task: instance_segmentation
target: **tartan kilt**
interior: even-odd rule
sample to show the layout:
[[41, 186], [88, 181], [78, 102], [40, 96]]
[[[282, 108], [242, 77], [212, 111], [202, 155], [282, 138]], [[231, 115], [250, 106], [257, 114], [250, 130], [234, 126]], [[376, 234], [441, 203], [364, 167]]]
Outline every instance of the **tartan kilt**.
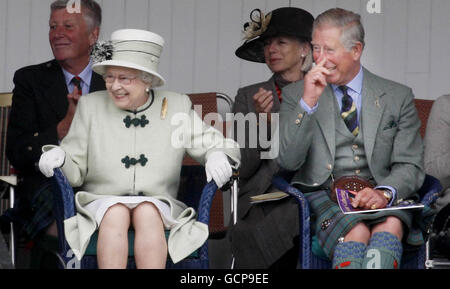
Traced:
[[53, 188], [50, 178], [41, 183], [39, 189], [34, 192], [33, 193], [30, 200], [25, 197], [26, 195], [19, 191], [16, 197], [16, 203], [13, 209], [9, 209], [5, 212], [5, 216], [19, 228], [19, 232], [24, 233], [27, 240], [32, 240], [55, 220], [53, 212], [54, 202], [53, 193]]
[[33, 214], [32, 218], [28, 219], [24, 225], [24, 230], [32, 240], [39, 232], [48, 227], [55, 219], [53, 214], [54, 200], [53, 194], [54, 195], [52, 183], [51, 183], [50, 179], [44, 183], [36, 193], [31, 201], [31, 209]]
[[434, 213], [432, 209], [426, 206], [423, 210], [400, 210], [382, 211], [374, 213], [364, 214], [350, 214], [344, 215], [341, 211], [337, 203], [331, 200], [329, 196], [329, 192], [325, 190], [321, 190], [304, 194], [308, 201], [311, 212], [311, 229], [317, 237], [320, 245], [328, 258], [332, 259], [335, 247], [340, 237], [344, 237], [356, 224], [363, 222], [368, 225], [372, 225], [383, 222], [389, 216], [394, 216], [399, 218], [403, 223], [405, 230], [403, 240], [404, 250], [417, 250], [424, 242], [424, 237], [428, 228], [431, 224]]

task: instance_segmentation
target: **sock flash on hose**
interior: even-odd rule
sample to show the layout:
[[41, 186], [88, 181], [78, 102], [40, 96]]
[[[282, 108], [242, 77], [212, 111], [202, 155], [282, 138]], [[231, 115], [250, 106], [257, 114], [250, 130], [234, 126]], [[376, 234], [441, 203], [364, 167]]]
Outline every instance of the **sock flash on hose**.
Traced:
[[338, 269], [360, 269], [362, 264], [366, 248], [366, 246], [364, 243], [352, 241], [347, 242], [341, 242], [337, 244], [334, 252], [333, 259], [332, 264], [333, 262], [333, 268]]
[[402, 245], [400, 240], [394, 235], [390, 233], [386, 232], [376, 232], [372, 237], [369, 242], [365, 255], [362, 266], [363, 269], [396, 269], [400, 267], [400, 263], [402, 254]]

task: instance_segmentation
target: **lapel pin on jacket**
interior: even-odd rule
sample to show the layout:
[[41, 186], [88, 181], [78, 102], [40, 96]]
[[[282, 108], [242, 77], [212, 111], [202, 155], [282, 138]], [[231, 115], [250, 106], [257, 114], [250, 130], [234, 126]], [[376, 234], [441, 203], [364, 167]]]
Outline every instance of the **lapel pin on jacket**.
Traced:
[[167, 99], [165, 96], [162, 103], [161, 114], [161, 119], [164, 120], [166, 116], [168, 107]]
[[375, 105], [379, 108], [380, 108], [380, 101], [378, 97], [377, 97], [375, 101]]

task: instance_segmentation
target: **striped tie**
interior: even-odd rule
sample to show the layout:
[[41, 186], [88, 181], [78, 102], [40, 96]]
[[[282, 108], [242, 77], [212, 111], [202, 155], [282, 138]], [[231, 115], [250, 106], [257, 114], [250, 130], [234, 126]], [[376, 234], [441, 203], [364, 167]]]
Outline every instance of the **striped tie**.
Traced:
[[359, 131], [357, 116], [357, 111], [356, 106], [351, 97], [347, 92], [348, 87], [346, 86], [339, 86], [338, 88], [342, 91], [343, 95], [342, 101], [341, 116], [342, 116], [345, 123], [348, 128], [353, 135], [357, 136]]
[[78, 95], [80, 96], [82, 95], [81, 78], [78, 76], [74, 76], [71, 81], [75, 87], [76, 86], [78, 89]]

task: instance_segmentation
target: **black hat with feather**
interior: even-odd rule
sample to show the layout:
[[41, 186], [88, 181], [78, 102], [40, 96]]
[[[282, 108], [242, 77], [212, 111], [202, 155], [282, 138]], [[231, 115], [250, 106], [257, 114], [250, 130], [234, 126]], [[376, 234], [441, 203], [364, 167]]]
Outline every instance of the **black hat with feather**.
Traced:
[[245, 60], [256, 62], [265, 63], [264, 52], [264, 40], [271, 37], [278, 36], [290, 36], [299, 38], [303, 42], [310, 42], [311, 40], [312, 29], [314, 18], [310, 13], [300, 8], [290, 7], [284, 7], [273, 10], [264, 16], [260, 9], [254, 9], [250, 14], [250, 19], [251, 21], [244, 24], [244, 37], [245, 41], [235, 52], [236, 56]]

